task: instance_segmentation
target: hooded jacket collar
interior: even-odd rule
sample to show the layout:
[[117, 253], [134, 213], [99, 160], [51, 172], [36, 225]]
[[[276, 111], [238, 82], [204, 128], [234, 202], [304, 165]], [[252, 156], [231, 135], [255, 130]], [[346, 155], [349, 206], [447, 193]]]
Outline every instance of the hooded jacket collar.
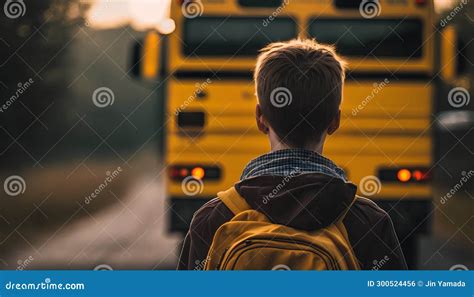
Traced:
[[235, 187], [237, 191], [247, 202], [252, 208], [261, 212], [266, 215], [268, 219], [274, 223], [279, 224], [286, 225], [296, 229], [311, 231], [320, 229], [325, 227], [344, 217], [350, 207], [354, 202], [357, 188], [354, 184], [346, 182], [339, 178], [320, 173], [305, 173], [286, 176], [264, 175], [246, 179], [236, 184]]

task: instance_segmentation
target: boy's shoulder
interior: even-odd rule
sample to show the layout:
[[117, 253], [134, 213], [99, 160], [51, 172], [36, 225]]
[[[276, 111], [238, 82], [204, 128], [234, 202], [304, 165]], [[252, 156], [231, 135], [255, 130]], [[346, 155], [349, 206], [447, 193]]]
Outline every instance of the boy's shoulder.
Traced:
[[372, 220], [378, 221], [381, 219], [389, 217], [388, 213], [376, 204], [377, 203], [372, 200], [361, 196], [356, 195], [356, 199], [354, 205], [350, 208], [355, 211], [359, 211], [365, 213], [370, 221], [374, 221]]
[[191, 233], [208, 234], [213, 234], [220, 226], [226, 222], [231, 220], [234, 215], [220, 199], [216, 197], [212, 199], [207, 202], [196, 211], [191, 222], [190, 229]]

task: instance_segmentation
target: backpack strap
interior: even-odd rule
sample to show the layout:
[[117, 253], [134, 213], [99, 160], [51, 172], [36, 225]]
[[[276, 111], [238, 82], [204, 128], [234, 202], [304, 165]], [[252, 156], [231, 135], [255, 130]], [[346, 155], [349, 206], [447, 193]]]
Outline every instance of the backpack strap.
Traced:
[[235, 188], [236, 187], [232, 187], [228, 189], [228, 190], [217, 193], [218, 198], [236, 215], [244, 211], [251, 209], [250, 205], [248, 204], [244, 198], [240, 196], [240, 195]]

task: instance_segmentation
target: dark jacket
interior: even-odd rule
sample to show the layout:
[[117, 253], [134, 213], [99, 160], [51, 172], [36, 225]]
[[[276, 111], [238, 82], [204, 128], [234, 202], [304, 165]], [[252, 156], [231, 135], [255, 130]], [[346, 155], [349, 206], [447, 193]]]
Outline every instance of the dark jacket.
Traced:
[[[266, 215], [273, 223], [286, 225], [301, 230], [315, 230], [326, 227], [345, 214], [343, 222], [347, 230], [349, 241], [360, 264], [361, 268], [366, 270], [377, 269], [391, 270], [408, 269], [389, 215], [369, 199], [357, 197], [354, 204], [350, 205], [356, 193], [356, 186], [343, 180], [319, 173], [305, 173], [289, 178], [278, 176], [260, 176], [247, 179], [240, 182], [235, 185], [236, 190], [247, 202], [250, 206]], [[191, 223], [190, 229], [186, 235], [178, 265], [178, 269], [188, 270], [202, 269], [215, 232], [223, 224], [232, 219], [234, 214], [216, 197], [208, 202], [196, 212]]]

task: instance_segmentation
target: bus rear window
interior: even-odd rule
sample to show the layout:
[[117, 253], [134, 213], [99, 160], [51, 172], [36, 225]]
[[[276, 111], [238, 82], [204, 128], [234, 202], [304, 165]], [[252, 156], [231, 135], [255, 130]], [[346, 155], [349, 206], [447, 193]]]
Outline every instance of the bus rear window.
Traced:
[[419, 58], [422, 56], [422, 38], [423, 30], [422, 21], [415, 19], [375, 19], [371, 20], [351, 19], [313, 19], [309, 26], [309, 32], [310, 36], [315, 37], [317, 41], [324, 43], [335, 44], [339, 53], [345, 56], [366, 57], [391, 57], [400, 58], [404, 57]]
[[277, 18], [263, 25], [265, 18], [247, 17], [201, 17], [193, 19], [185, 19], [183, 31], [183, 51], [184, 55], [189, 56], [195, 55], [200, 56], [255, 56], [260, 49], [271, 42], [288, 40], [297, 37], [297, 27], [295, 22], [290, 18]]

